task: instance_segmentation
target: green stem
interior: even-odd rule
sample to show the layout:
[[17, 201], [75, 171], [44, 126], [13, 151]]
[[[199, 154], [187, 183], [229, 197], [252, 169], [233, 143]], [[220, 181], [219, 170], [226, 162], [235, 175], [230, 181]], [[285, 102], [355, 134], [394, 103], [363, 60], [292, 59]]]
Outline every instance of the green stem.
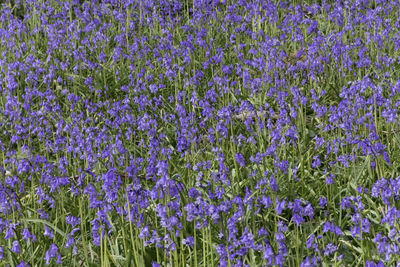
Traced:
[[[131, 215], [130, 210], [130, 206], [129, 201], [128, 194], [126, 191], [126, 198], [128, 210], [128, 216], [129, 222], [130, 236], [132, 245], [133, 253], [135, 264], [137, 266], [139, 266], [139, 262], [137, 258], [137, 253], [135, 244], [136, 240], [133, 235], [133, 231]], [[128, 264], [130, 264], [129, 262]]]
[[84, 200], [79, 200], [79, 207], [81, 222], [81, 230], [82, 240], [83, 244], [82, 244], [84, 252], [85, 259], [87, 264], [89, 263], [89, 259], [88, 254], [87, 247], [86, 230], [84, 224], [85, 219], [83, 215], [82, 205], [82, 201]]

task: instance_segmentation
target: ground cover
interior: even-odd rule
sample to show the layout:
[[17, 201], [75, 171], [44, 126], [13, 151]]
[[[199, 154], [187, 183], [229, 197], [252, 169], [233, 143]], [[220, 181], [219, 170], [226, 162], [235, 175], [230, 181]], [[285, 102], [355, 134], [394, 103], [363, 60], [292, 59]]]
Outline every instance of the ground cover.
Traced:
[[167, 1], [159, 0], [137, 1], [76, 1], [8, 0], [0, 4], [0, 266], [37, 266], [50, 265], [73, 266], [394, 266], [400, 261], [399, 250], [400, 129], [399, 124], [400, 88], [400, 1], [256, 1], [234, 0]]

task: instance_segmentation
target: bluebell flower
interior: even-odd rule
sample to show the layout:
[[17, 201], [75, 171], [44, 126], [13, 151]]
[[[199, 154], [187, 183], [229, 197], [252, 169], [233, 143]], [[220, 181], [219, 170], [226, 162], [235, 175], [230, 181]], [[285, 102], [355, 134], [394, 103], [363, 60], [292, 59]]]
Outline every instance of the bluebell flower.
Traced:
[[194, 238], [192, 237], [194, 236], [190, 236], [182, 240], [183, 244], [186, 245], [193, 247], [195, 242]]
[[300, 266], [303, 267], [308, 267], [319, 266], [317, 265], [317, 261], [314, 255], [313, 259], [312, 257], [311, 259], [310, 256], [307, 256], [305, 260], [302, 262]]
[[24, 260], [18, 264], [17, 267], [27, 267], [32, 266], [30, 264], [25, 262], [25, 260]]
[[46, 259], [46, 265], [49, 265], [52, 258], [53, 258], [57, 257], [59, 253], [58, 248], [53, 242], [50, 247], [46, 252], [45, 261]]
[[79, 217], [75, 217], [71, 215], [68, 215], [66, 218], [66, 222], [72, 226], [73, 228], [77, 225], [81, 223], [81, 219]]
[[263, 253], [263, 259], [268, 261], [268, 264], [271, 265], [274, 263], [274, 259], [275, 255], [273, 250], [269, 243], [266, 243]]
[[17, 254], [19, 254], [21, 252], [20, 245], [18, 240], [14, 240], [13, 242], [13, 246], [11, 250], [12, 251]]
[[334, 177], [336, 176], [332, 174], [329, 174], [326, 178], [325, 184], [326, 183], [327, 185], [331, 185], [335, 183]]
[[286, 200], [282, 200], [281, 202], [277, 196], [276, 201], [276, 205], [275, 209], [278, 215], [280, 215], [285, 208], [286, 206]]
[[32, 238], [32, 234], [30, 232], [28, 228], [24, 228], [22, 235], [25, 240], [27, 241], [31, 239]]
[[324, 250], [324, 255], [328, 256], [337, 251], [338, 247], [335, 245], [331, 243], [327, 244], [327, 245]]
[[238, 162], [241, 167], [245, 167], [246, 166], [246, 162], [243, 155], [241, 153], [237, 153], [235, 156], [235, 160]]

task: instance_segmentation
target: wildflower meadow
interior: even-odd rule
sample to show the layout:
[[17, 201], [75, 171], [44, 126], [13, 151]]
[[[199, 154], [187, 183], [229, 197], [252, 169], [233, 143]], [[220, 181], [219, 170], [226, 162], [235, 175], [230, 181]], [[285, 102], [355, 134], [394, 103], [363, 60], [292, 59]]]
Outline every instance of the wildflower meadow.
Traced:
[[250, 266], [396, 266], [400, 261], [400, 0], [299, 1], [257, 0], [5, 0], [0, 2], [0, 266], [131, 266], [135, 267]]

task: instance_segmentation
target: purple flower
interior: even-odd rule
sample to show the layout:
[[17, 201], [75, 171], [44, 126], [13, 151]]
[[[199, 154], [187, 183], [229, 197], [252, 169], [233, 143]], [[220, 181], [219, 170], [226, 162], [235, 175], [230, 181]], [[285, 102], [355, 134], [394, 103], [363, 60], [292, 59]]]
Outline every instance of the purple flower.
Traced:
[[326, 207], [327, 203], [327, 198], [325, 197], [320, 197], [319, 202], [320, 207], [323, 209]]
[[7, 228], [5, 238], [6, 240], [11, 238], [15, 237], [14, 227], [12, 226], [11, 226]]
[[383, 267], [386, 265], [381, 261], [378, 263], [377, 264], [373, 261], [367, 260], [366, 263], [366, 265], [364, 266], [369, 267]]
[[315, 255], [312, 259], [312, 261], [310, 257], [311, 256], [307, 256], [305, 260], [302, 262], [300, 266], [303, 267], [308, 267], [319, 266], [317, 265], [317, 261], [315, 257]]
[[191, 247], [195, 247], [194, 246], [195, 241], [193, 236], [189, 236], [188, 238], [182, 240], [182, 243], [185, 245], [187, 245]]
[[335, 183], [334, 177], [336, 176], [332, 174], [329, 174], [329, 176], [327, 176], [326, 181], [325, 181], [327, 185], [331, 185]]
[[285, 261], [285, 258], [283, 254], [281, 253], [280, 253], [276, 255], [275, 258], [275, 263], [280, 266], [284, 266], [283, 265]]
[[68, 234], [68, 239], [65, 246], [66, 248], [73, 247], [71, 246], [75, 245], [75, 237], [74, 239], [73, 235]]
[[338, 247], [331, 243], [329, 243], [326, 247], [324, 251], [324, 255], [328, 256], [333, 253], [337, 251]]
[[51, 260], [51, 259], [56, 257], [58, 253], [58, 247], [53, 243], [50, 247], [46, 252], [45, 261], [46, 259], [46, 265], [49, 265]]
[[54, 231], [50, 230], [46, 224], [45, 225], [45, 229], [44, 236], [47, 236], [51, 239], [55, 238], [54, 237]]
[[19, 254], [21, 251], [20, 246], [18, 240], [14, 240], [13, 242], [13, 246], [11, 250], [12, 251], [17, 254]]
[[264, 208], [269, 208], [273, 203], [270, 197], [271, 196], [267, 196], [263, 195], [262, 198], [261, 202], [264, 206]]
[[238, 162], [241, 167], [245, 167], [246, 166], [246, 162], [243, 155], [244, 154], [238, 153], [235, 156], [235, 160]]
[[390, 232], [389, 233], [389, 238], [393, 241], [394, 241], [397, 234], [397, 232], [396, 228], [392, 228]]
[[371, 226], [371, 224], [369, 220], [367, 219], [369, 218], [366, 218], [362, 219], [362, 231], [366, 233], [369, 233]]
[[308, 34], [317, 33], [318, 31], [318, 22], [317, 20], [313, 20], [311, 24], [307, 30], [308, 32]]
[[276, 179], [271, 173], [270, 181], [271, 189], [276, 192], [280, 191], [279, 190], [279, 187]]
[[32, 238], [32, 234], [30, 232], [28, 228], [24, 228], [22, 235], [25, 240], [27, 241], [31, 239]]
[[219, 244], [216, 249], [222, 260], [223, 259], [227, 259], [228, 254], [227, 251], [226, 245], [220, 244]]
[[361, 236], [361, 231], [359, 226], [352, 226], [351, 228], [350, 226], [350, 231], [352, 235], [353, 238], [359, 236]]
[[280, 215], [285, 208], [286, 206], [286, 200], [279, 201], [279, 199], [277, 196], [276, 201], [276, 205], [275, 209], [278, 215]]
[[249, 228], [247, 226], [245, 229], [245, 232], [242, 234], [241, 241], [244, 246], [249, 249], [253, 247], [254, 245], [254, 235], [251, 233]]
[[269, 265], [272, 265], [274, 260], [274, 256], [275, 256], [274, 252], [271, 246], [267, 243], [265, 246], [263, 255], [263, 259], [268, 261]]
[[307, 239], [306, 244], [308, 249], [311, 249], [309, 248], [313, 247], [314, 244], [316, 244], [315, 241], [315, 235], [313, 234]]
[[149, 226], [147, 225], [140, 231], [139, 238], [142, 239], [143, 239], [151, 237], [149, 229]]
[[29, 264], [28, 264], [24, 261], [26, 260], [24, 260], [18, 264], [17, 267], [27, 267], [31, 265]]
[[81, 223], [81, 219], [77, 217], [71, 216], [73, 215], [68, 215], [66, 218], [66, 222], [72, 226], [73, 228], [77, 225]]
[[318, 155], [316, 156], [314, 156], [313, 160], [314, 158], [314, 160], [312, 164], [312, 168], [317, 168], [321, 166], [321, 160], [320, 160]]
[[292, 216], [294, 217], [292, 218], [293, 220], [296, 224], [298, 226], [303, 223], [305, 222], [304, 217], [296, 213]]

